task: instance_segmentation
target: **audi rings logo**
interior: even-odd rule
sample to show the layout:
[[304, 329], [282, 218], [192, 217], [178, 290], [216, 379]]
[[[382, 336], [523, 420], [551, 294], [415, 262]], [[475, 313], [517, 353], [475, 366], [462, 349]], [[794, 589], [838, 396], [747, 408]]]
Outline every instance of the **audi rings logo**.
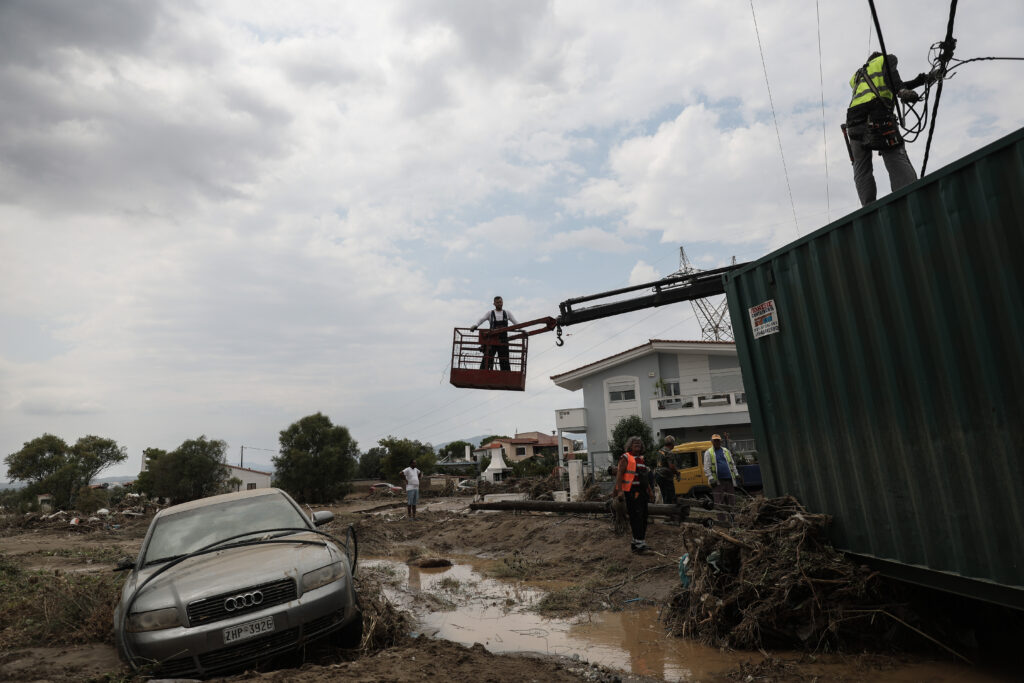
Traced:
[[227, 612], [231, 612], [260, 605], [264, 599], [262, 591], [254, 591], [229, 597], [225, 599], [223, 604], [224, 608]]

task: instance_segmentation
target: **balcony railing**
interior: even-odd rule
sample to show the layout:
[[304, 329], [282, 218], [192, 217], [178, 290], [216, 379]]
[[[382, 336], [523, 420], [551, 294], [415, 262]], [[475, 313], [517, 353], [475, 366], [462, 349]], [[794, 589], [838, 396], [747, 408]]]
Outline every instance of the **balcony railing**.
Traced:
[[730, 393], [713, 393], [683, 396], [667, 396], [651, 399], [651, 411], [652, 417], [667, 417], [671, 416], [737, 412], [744, 412], [748, 410], [745, 392], [734, 392]]

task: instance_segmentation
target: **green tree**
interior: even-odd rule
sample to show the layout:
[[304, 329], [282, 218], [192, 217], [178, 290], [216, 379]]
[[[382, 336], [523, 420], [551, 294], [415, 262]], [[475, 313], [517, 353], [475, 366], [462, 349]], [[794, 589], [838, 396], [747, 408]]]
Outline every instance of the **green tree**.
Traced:
[[211, 440], [203, 435], [196, 439], [187, 440], [172, 452], [164, 453], [157, 449], [143, 451], [157, 457], [147, 457], [152, 479], [151, 495], [168, 498], [174, 502], [179, 503], [206, 497], [224, 492], [230, 472], [226, 464], [227, 443], [222, 440]]
[[656, 449], [653, 434], [650, 426], [639, 415], [632, 415], [621, 418], [616, 424], [612, 432], [612, 438], [609, 446], [614, 463], [621, 456], [625, 449], [625, 442], [631, 436], [639, 436], [643, 441], [645, 455], [652, 455]]
[[557, 457], [553, 454], [545, 454], [540, 457], [533, 457], [511, 464], [513, 474], [517, 477], [549, 476], [557, 464]]
[[468, 445], [472, 451], [474, 449], [473, 445], [465, 441], [458, 440], [447, 444], [439, 450], [437, 454], [438, 460], [443, 460], [447, 458], [453, 461], [462, 461], [465, 457], [465, 449]]
[[280, 454], [272, 459], [276, 470], [275, 484], [287, 490], [300, 502], [326, 503], [341, 499], [350, 489], [350, 482], [357, 469], [358, 446], [346, 427], [333, 424], [328, 417], [318, 412], [298, 420], [280, 433]]
[[151, 497], [156, 497], [155, 483], [153, 471], [154, 465], [159, 458], [167, 454], [166, 450], [155, 448], [147, 448], [142, 451], [146, 465], [144, 470], [138, 474], [135, 484], [135, 492], [143, 493]]
[[500, 439], [508, 439], [509, 437], [501, 435], [492, 435], [481, 439], [479, 446], [481, 447], [494, 441]]
[[81, 487], [85, 486], [106, 467], [125, 460], [127, 456], [124, 447], [119, 447], [114, 440], [90, 435], [81, 438], [71, 447], [61, 438], [51, 434], [45, 434], [29, 442], [25, 442], [21, 450], [6, 457], [5, 462], [10, 480], [27, 482], [27, 494], [52, 493], [57, 508], [68, 508], [73, 504], [75, 495]]
[[431, 445], [422, 443], [416, 440], [404, 439], [389, 436], [378, 441], [379, 445], [387, 451], [382, 462], [382, 470], [388, 479], [398, 479], [402, 470], [406, 468], [412, 460], [416, 460], [417, 466], [424, 474], [431, 474], [435, 467], [437, 458]]
[[83, 486], [77, 494], [75, 507], [80, 511], [87, 514], [94, 514], [98, 509], [110, 507], [110, 498], [108, 489], [102, 488], [91, 488], [87, 486]]
[[382, 478], [382, 462], [387, 453], [386, 449], [376, 446], [369, 449], [367, 452], [360, 455], [357, 472], [358, 478], [369, 479], [373, 479]]

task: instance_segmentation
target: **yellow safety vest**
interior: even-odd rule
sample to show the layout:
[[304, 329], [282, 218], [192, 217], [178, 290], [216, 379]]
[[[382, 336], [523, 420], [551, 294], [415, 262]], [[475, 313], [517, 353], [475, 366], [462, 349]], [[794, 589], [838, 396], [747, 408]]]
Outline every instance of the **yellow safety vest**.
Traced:
[[[884, 54], [869, 60], [866, 66], [867, 75], [881, 96], [891, 103], [893, 99], [893, 94], [885, 80], [884, 73]], [[862, 70], [858, 70], [850, 79], [850, 85], [853, 90], [853, 97], [848, 107], [853, 107], [876, 99], [875, 93], [863, 75]]]

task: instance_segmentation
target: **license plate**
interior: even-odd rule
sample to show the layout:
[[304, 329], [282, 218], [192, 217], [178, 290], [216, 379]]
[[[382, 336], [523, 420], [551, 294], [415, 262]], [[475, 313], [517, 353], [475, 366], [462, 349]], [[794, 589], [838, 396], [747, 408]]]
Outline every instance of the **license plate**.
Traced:
[[248, 622], [235, 626], [223, 629], [223, 636], [225, 644], [236, 642], [257, 636], [274, 630], [274, 621], [273, 617], [266, 617], [261, 619]]

